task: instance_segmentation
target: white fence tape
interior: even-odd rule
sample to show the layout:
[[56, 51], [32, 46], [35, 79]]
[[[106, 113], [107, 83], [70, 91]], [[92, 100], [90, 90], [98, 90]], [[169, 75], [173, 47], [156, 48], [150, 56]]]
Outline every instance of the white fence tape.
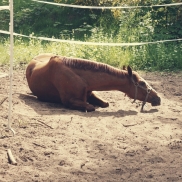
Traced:
[[[70, 40], [66, 40], [50, 38], [43, 37], [29, 36], [16, 33], [13, 33], [13, 35], [18, 36], [29, 38], [37, 39], [42, 40], [57, 42], [69, 43], [72, 44], [86, 45], [90, 45], [107, 46], [135, 46], [139, 45], [152, 44], [168, 42], [181, 41], [182, 41], [182, 37], [181, 39], [178, 39], [164, 40], [152, 42], [144, 42], [128, 43], [104, 43], [90, 42], [76, 41]], [[5, 34], [10, 34], [10, 32], [1, 30], [0, 29], [0, 33]]]
[[160, 7], [173, 6], [177, 6], [182, 5], [182, 2], [180, 3], [163, 4], [159, 5], [143, 6], [126, 6], [128, 5], [122, 6], [109, 7], [103, 6], [89, 6], [75, 5], [67, 4], [59, 3], [55, 3], [43, 1], [36, 0], [32, 0], [32, 1], [41, 3], [53, 5], [67, 7], [77, 8], [90, 9], [133, 9], [140, 8], [155, 7]]
[[3, 10], [9, 10], [11, 8], [8, 6], [0, 6], [0, 11]]

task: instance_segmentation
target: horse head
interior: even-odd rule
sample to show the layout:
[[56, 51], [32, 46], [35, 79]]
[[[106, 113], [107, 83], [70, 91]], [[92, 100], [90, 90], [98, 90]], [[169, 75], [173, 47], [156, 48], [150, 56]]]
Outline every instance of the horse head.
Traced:
[[156, 91], [148, 84], [146, 80], [145, 80], [141, 77], [140, 77], [138, 73], [134, 71], [132, 71], [131, 67], [129, 67], [128, 65], [127, 70], [125, 66], [122, 68], [124, 69], [128, 72], [129, 84], [129, 89], [128, 93], [126, 93], [129, 97], [134, 99], [133, 103], [134, 102], [137, 100], [143, 101], [143, 102], [142, 106], [141, 111], [143, 111], [143, 108], [146, 103], [146, 102], [151, 103], [152, 106], [157, 106], [161, 104], [161, 100]]

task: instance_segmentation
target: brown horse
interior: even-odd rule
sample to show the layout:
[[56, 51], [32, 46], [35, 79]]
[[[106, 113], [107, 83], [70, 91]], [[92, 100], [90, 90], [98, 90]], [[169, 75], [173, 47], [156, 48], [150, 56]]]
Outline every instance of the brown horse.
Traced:
[[61, 102], [67, 107], [74, 109], [85, 111], [94, 111], [95, 109], [94, 105], [96, 105], [104, 108], [109, 106], [108, 102], [105, 101], [98, 97], [93, 91], [101, 91], [118, 90], [124, 93], [135, 100], [143, 101], [142, 110], [146, 102], [150, 102], [152, 106], [160, 105], [160, 98], [155, 90], [151, 88], [147, 82], [142, 78], [141, 78], [137, 72], [133, 71], [129, 66], [125, 69], [121, 70], [105, 64], [83, 59], [63, 57], [64, 56], [56, 56], [52, 54], [42, 54], [34, 58], [29, 64], [26, 70], [26, 76], [30, 90], [32, 91], [34, 95], [38, 97], [41, 101], [54, 102]]

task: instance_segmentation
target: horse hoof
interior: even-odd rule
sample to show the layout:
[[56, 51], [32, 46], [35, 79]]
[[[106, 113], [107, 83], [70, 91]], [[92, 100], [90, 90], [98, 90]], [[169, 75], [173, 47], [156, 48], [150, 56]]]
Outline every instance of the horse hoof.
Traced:
[[103, 108], [105, 108], [109, 106], [109, 103], [107, 102], [105, 103], [104, 103], [100, 106]]
[[86, 111], [89, 112], [95, 111], [95, 107], [93, 105], [89, 104], [88, 106], [87, 104]]

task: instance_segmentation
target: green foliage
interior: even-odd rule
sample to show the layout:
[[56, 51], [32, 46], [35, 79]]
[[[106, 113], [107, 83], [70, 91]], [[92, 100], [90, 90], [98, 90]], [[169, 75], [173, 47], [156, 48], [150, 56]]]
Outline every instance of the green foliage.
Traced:
[[167, 42], [169, 43], [164, 43], [152, 44], [134, 47], [132, 48], [133, 58], [129, 62], [132, 66], [142, 70], [151, 70], [149, 71], [158, 70], [163, 70], [168, 71], [177, 70], [181, 70], [182, 68], [182, 56], [181, 52], [182, 48], [182, 42], [175, 42], [171, 43]]
[[[128, 50], [124, 49], [121, 47], [108, 47], [102, 46], [76, 45], [67, 43], [49, 42], [32, 39], [26, 40], [26, 41], [21, 38], [15, 38], [14, 51], [14, 59], [15, 67], [19, 65], [25, 65], [35, 56], [41, 53], [49, 52], [65, 56], [76, 57], [77, 57], [94, 60], [112, 65], [118, 67], [122, 67], [123, 64], [127, 64], [130, 58], [131, 58], [131, 54]], [[0, 43], [0, 54], [1, 58], [0, 65], [7, 64], [9, 61], [9, 39], [7, 39]], [[96, 41], [93, 36], [92, 41]]]
[[[148, 71], [158, 70], [169, 71], [182, 69], [182, 56], [181, 52], [182, 48], [182, 42], [174, 43], [152, 44], [148, 45], [127, 47], [117, 47], [85, 45], [79, 45], [67, 43], [49, 42], [32, 39], [25, 40], [21, 38], [15, 38], [14, 53], [14, 64], [15, 68], [21, 65], [25, 65], [35, 56], [41, 53], [45, 53], [49, 52], [65, 56], [85, 58], [86, 59], [97, 60], [95, 61], [106, 63], [116, 67], [122, 68], [123, 65], [130, 65], [136, 70], [150, 70]], [[0, 65], [7, 64], [9, 61], [9, 41], [7, 39], [0, 43], [0, 56], [1, 58]], [[99, 40], [101, 42], [110, 42], [112, 39], [112, 37], [106, 40], [106, 38], [101, 32], [97, 32], [94, 37], [89, 37], [87, 41], [91, 41], [95, 42]]]
[[[97, 17], [97, 15], [92, 12], [91, 15], [89, 10], [79, 9], [67, 8], [50, 5], [43, 4], [31, 1], [32, 0], [17, 0], [14, 3], [14, 32], [20, 33], [28, 35], [34, 32], [38, 36], [46, 36], [51, 37], [53, 36], [58, 38], [63, 35], [70, 38], [74, 36], [76, 38], [82, 39], [85, 33], [89, 35], [92, 25]], [[8, 30], [9, 24], [9, 11], [0, 11], [0, 15], [1, 29]], [[6, 5], [8, 4], [7, 0], [5, 2], [0, 4], [1, 5]], [[51, 3], [54, 0], [50, 0]]]
[[[16, 0], [14, 3], [14, 26], [15, 32], [29, 35], [33, 33], [37, 36], [53, 37], [71, 40], [79, 40], [93, 42], [108, 42], [112, 43], [133, 42], [143, 42], [177, 38], [182, 38], [182, 6], [162, 7], [153, 7], [133, 9], [111, 10], [96, 10], [61, 7], [37, 3], [30, 0]], [[16, 38], [14, 50], [15, 60], [16, 65], [27, 63], [34, 56], [40, 53], [49, 52], [55, 53], [67, 56], [79, 57], [96, 60], [100, 62], [104, 62], [114, 66], [121, 67], [125, 64], [129, 64], [136, 69], [155, 70], [169, 70], [182, 69], [182, 43], [178, 42], [162, 43], [131, 47], [116, 47], [76, 45], [72, 44], [41, 41], [29, 39]], [[131, 6], [135, 5], [150, 6], [156, 4], [161, 4], [178, 2], [178, 0], [137, 0], [133, 1], [127, 0], [71, 0], [47, 0], [45, 1], [75, 4], [97, 6], [117, 6], [126, 5]], [[8, 55], [9, 47], [8, 46], [9, 42], [6, 35], [1, 35], [0, 50], [1, 64], [6, 64], [10, 56]], [[8, 30], [9, 22], [9, 11], [0, 11], [1, 29]], [[9, 0], [3, 0], [0, 5], [7, 5]]]

